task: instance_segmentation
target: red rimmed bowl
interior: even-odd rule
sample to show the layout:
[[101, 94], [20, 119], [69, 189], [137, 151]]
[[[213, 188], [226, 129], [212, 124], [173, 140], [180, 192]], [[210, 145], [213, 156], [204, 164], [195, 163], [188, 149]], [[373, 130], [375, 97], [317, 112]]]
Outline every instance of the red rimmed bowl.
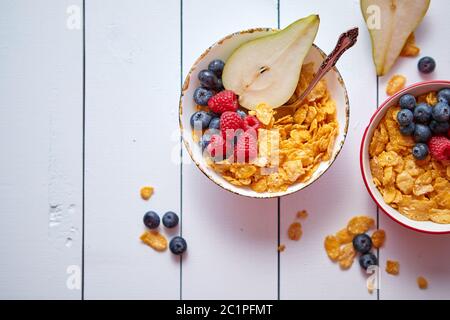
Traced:
[[360, 165], [363, 179], [369, 193], [380, 209], [392, 219], [398, 223], [410, 229], [421, 232], [433, 234], [441, 234], [450, 233], [450, 224], [440, 224], [429, 221], [418, 221], [412, 220], [403, 215], [398, 211], [385, 203], [381, 194], [375, 186], [369, 164], [369, 144], [375, 130], [379, 123], [386, 113], [388, 109], [398, 104], [399, 98], [406, 93], [418, 96], [433, 91], [437, 91], [446, 87], [450, 87], [450, 81], [442, 80], [433, 80], [414, 84], [404, 89], [386, 100], [378, 109], [371, 118], [370, 122], [365, 131], [362, 139], [360, 153]]

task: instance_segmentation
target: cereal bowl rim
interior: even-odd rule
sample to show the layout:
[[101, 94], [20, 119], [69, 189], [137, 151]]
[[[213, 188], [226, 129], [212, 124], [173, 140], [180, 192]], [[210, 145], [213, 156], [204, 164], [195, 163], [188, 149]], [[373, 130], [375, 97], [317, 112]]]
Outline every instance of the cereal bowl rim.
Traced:
[[[256, 199], [270, 199], [289, 195], [305, 189], [321, 178], [330, 168], [334, 163], [342, 149], [347, 137], [350, 119], [350, 104], [348, 96], [348, 92], [342, 76], [336, 66], [331, 69], [336, 73], [338, 81], [343, 89], [343, 94], [345, 101], [345, 125], [342, 140], [336, 142], [339, 146], [336, 152], [326, 168], [312, 180], [308, 181], [303, 187], [281, 192], [274, 192], [268, 195], [262, 194], [261, 195], [252, 190], [252, 195], [243, 194], [228, 188], [229, 181], [224, 184], [220, 183], [202, 169], [199, 163], [194, 156], [189, 143], [184, 136], [184, 130], [182, 117], [183, 111], [183, 97], [188, 89], [192, 74], [196, 69], [198, 65], [211, 50], [219, 45], [221, 45], [227, 40], [238, 35], [257, 32], [267, 32], [280, 30], [276, 28], [251, 28], [229, 34], [215, 42], [204, 51], [194, 62], [184, 80], [182, 86], [179, 101], [179, 126], [183, 143], [190, 157], [197, 167], [207, 178], [220, 187], [234, 194], [244, 197]], [[326, 55], [321, 48], [314, 44], [311, 46], [319, 51], [320, 55], [325, 59]]]
[[[436, 235], [441, 234], [450, 234], [450, 224], [448, 224], [448, 230], [438, 231], [425, 229], [421, 229], [412, 225], [419, 222], [408, 218], [411, 224], [406, 223], [401, 221], [391, 214], [387, 208], [394, 210], [401, 214], [399, 211], [385, 203], [380, 203], [372, 191], [370, 186], [374, 185], [373, 182], [369, 183], [366, 171], [371, 169], [364, 167], [364, 160], [369, 157], [368, 152], [364, 147], [366, 144], [367, 139], [369, 139], [368, 134], [371, 129], [375, 126], [377, 126], [381, 118], [377, 121], [375, 121], [378, 115], [385, 114], [386, 110], [392, 106], [392, 102], [402, 95], [410, 92], [419, 87], [437, 84], [436, 85], [450, 86], [450, 80], [430, 80], [428, 81], [423, 81], [415, 83], [403, 89], [392, 96], [388, 97], [377, 109], [371, 117], [369, 123], [365, 129], [361, 142], [360, 151], [360, 168], [362, 177], [366, 188], [369, 194], [379, 209], [391, 219], [402, 226], [408, 229], [427, 234], [432, 234]], [[441, 225], [436, 223], [434, 224]]]

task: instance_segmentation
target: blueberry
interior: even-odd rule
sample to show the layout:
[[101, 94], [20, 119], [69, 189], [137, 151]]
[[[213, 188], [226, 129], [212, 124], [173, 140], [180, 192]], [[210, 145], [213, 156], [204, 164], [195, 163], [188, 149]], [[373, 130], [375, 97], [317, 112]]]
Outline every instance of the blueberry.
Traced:
[[220, 119], [219, 117], [216, 117], [212, 118], [212, 119], [209, 124], [209, 128], [212, 129], [220, 129]]
[[367, 253], [359, 257], [359, 263], [361, 267], [367, 270], [368, 267], [373, 265], [377, 265], [378, 264], [378, 260], [376, 256], [374, 254], [370, 253]]
[[412, 123], [413, 121], [414, 116], [412, 111], [408, 109], [401, 109], [397, 114], [397, 119], [398, 123], [402, 126], [406, 126]]
[[165, 213], [162, 219], [162, 221], [163, 225], [167, 228], [173, 228], [177, 226], [179, 221], [179, 217], [173, 212], [169, 211]]
[[401, 108], [404, 109], [408, 109], [412, 111], [414, 110], [416, 104], [416, 100], [414, 96], [410, 94], [406, 94], [402, 96], [401, 95], [399, 102]]
[[217, 91], [220, 91], [218, 92], [225, 90], [225, 89], [223, 85], [222, 79], [218, 79], [218, 84]]
[[160, 224], [160, 218], [157, 213], [152, 211], [147, 211], [149, 212], [146, 212], [143, 218], [144, 225], [148, 228], [151, 229], [156, 229]]
[[432, 111], [432, 109], [428, 104], [424, 103], [419, 103], [414, 110], [414, 118], [415, 122], [426, 124], [427, 122], [428, 124], [431, 119]]
[[429, 126], [431, 130], [434, 134], [443, 134], [447, 133], [450, 128], [450, 124], [447, 122], [439, 122], [435, 120], [432, 120]]
[[179, 236], [175, 236], [177, 237], [172, 238], [169, 244], [170, 251], [174, 254], [176, 255], [180, 255], [184, 253], [185, 252], [187, 248], [187, 245], [186, 240]]
[[413, 122], [412, 121], [409, 125], [405, 126], [401, 126], [400, 129], [401, 134], [405, 135], [409, 135], [409, 136], [414, 134], [415, 128], [415, 123]]
[[215, 73], [217, 77], [221, 77], [225, 63], [221, 60], [220, 59], [216, 59], [216, 60], [211, 61], [208, 66], [208, 70], [209, 70]]
[[210, 89], [215, 89], [220, 88], [221, 84], [219, 80], [215, 74], [212, 71], [208, 70], [203, 70], [199, 72], [198, 77], [198, 78], [203, 86]]
[[418, 68], [421, 73], [429, 74], [430, 73], [434, 71], [436, 66], [436, 63], [434, 59], [428, 56], [421, 58], [418, 63]]
[[450, 88], [444, 88], [439, 91], [437, 97], [440, 102], [448, 102], [446, 103], [450, 104]]
[[432, 109], [432, 115], [433, 119], [439, 122], [446, 122], [449, 120], [450, 116], [450, 109], [449, 105], [445, 102], [438, 102]]
[[430, 129], [427, 125], [417, 124], [415, 125], [414, 138], [416, 142], [419, 142], [425, 143], [431, 138], [432, 134], [432, 133]]
[[356, 251], [361, 253], [363, 254], [369, 252], [372, 247], [372, 242], [370, 237], [366, 234], [357, 234], [353, 239], [353, 245]]
[[243, 111], [241, 110], [237, 110], [238, 115], [243, 119], [248, 115]]
[[429, 152], [428, 147], [425, 143], [418, 143], [413, 147], [412, 152], [413, 156], [418, 160], [422, 160], [426, 158]]
[[213, 129], [208, 129], [202, 136], [202, 138], [201, 138], [199, 143], [202, 149], [202, 151], [209, 145], [211, 138], [212, 135], [215, 134], [219, 133], [219, 130]]
[[211, 115], [204, 111], [197, 111], [191, 116], [190, 123], [192, 128], [197, 129], [206, 129], [208, 126], [211, 120]]
[[198, 87], [194, 92], [193, 97], [195, 102], [199, 105], [203, 106], [207, 106], [208, 104], [209, 99], [214, 95], [214, 92], [213, 91], [206, 88], [200, 87]]

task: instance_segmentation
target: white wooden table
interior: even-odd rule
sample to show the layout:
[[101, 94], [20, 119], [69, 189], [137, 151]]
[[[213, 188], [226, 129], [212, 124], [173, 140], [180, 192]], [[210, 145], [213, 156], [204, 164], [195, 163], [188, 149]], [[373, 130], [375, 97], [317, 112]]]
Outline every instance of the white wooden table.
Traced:
[[[406, 74], [409, 85], [422, 79], [416, 68], [417, 59], [402, 59], [388, 75], [377, 80], [372, 63], [370, 41], [357, 0], [225, 0], [131, 0], [85, 0], [85, 20], [83, 25], [83, 0], [0, 0], [0, 181], [0, 298], [123, 299], [311, 299], [415, 299], [450, 298], [450, 235], [430, 236], [407, 230], [377, 211], [362, 182], [358, 162], [360, 138], [370, 116], [385, 97], [384, 87], [391, 74]], [[220, 189], [200, 173], [183, 149], [181, 157], [177, 113], [180, 84], [195, 59], [214, 41], [232, 32], [253, 27], [282, 27], [309, 13], [320, 13], [322, 23], [315, 43], [329, 53], [340, 33], [353, 26], [360, 26], [360, 37], [357, 45], [344, 55], [338, 65], [346, 83], [351, 103], [350, 132], [342, 153], [332, 168], [318, 181], [304, 191], [280, 199], [258, 200], [239, 197]], [[379, 257], [382, 269], [387, 258], [401, 261], [401, 274], [396, 278], [381, 271], [380, 290], [370, 295], [365, 286], [366, 276], [356, 263], [350, 271], [343, 271], [328, 259], [323, 248], [323, 237], [342, 228], [350, 217], [361, 214], [372, 215], [387, 232], [388, 240]], [[415, 34], [423, 55], [432, 55], [437, 61], [437, 71], [428, 78], [450, 79], [448, 0], [432, 0], [428, 14]], [[142, 216], [146, 210], [178, 212], [183, 219], [179, 230], [188, 242], [189, 250], [181, 261], [168, 252], [160, 254], [141, 244], [138, 238], [143, 229]], [[287, 240], [286, 231], [297, 211], [305, 208], [310, 214], [303, 224], [304, 234], [300, 242]], [[157, 190], [149, 202], [141, 201], [139, 188], [149, 183]], [[430, 281], [428, 290], [418, 290], [415, 280], [422, 274]], [[277, 253], [278, 242], [286, 244], [286, 252]]]

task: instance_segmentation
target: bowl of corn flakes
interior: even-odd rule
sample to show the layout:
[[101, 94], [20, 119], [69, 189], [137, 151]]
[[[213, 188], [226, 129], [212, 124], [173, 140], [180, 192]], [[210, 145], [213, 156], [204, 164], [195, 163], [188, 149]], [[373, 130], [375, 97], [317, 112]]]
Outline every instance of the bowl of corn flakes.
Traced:
[[344, 143], [347, 134], [349, 119], [349, 102], [344, 81], [335, 67], [319, 82], [311, 93], [300, 103], [296, 98], [306, 89], [326, 55], [321, 49], [313, 45], [304, 61], [297, 87], [293, 96], [285, 105], [275, 109], [263, 102], [253, 110], [246, 110], [239, 105], [237, 112], [257, 123], [257, 153], [251, 160], [244, 156], [244, 161], [236, 161], [235, 150], [231, 157], [227, 154], [218, 160], [205, 154], [206, 149], [201, 146], [205, 135], [205, 130], [194, 130], [192, 126], [192, 114], [201, 111], [211, 114], [207, 106], [200, 105], [193, 99], [195, 92], [201, 86], [198, 73], [208, 68], [212, 61], [220, 60], [225, 63], [234, 50], [246, 42], [277, 31], [269, 28], [259, 28], [234, 33], [229, 35], [212, 45], [199, 57], [190, 70], [183, 84], [179, 108], [179, 121], [184, 144], [193, 161], [203, 174], [220, 187], [239, 195], [255, 198], [269, 198], [282, 196], [299, 191], [311, 184], [324, 174], [336, 159]]
[[407, 95], [414, 96], [418, 104], [425, 103], [433, 108], [438, 102], [437, 93], [441, 90], [450, 87], [450, 81], [437, 80], [418, 83], [402, 90], [389, 98], [380, 106], [372, 117], [366, 129], [362, 139], [360, 155], [361, 171], [367, 190], [380, 209], [396, 222], [411, 229], [422, 232], [435, 234], [450, 233], [450, 161], [443, 159], [437, 159], [431, 153], [422, 158], [414, 157], [412, 150], [416, 144], [413, 136], [400, 132], [397, 115], [400, 110], [400, 97]]

